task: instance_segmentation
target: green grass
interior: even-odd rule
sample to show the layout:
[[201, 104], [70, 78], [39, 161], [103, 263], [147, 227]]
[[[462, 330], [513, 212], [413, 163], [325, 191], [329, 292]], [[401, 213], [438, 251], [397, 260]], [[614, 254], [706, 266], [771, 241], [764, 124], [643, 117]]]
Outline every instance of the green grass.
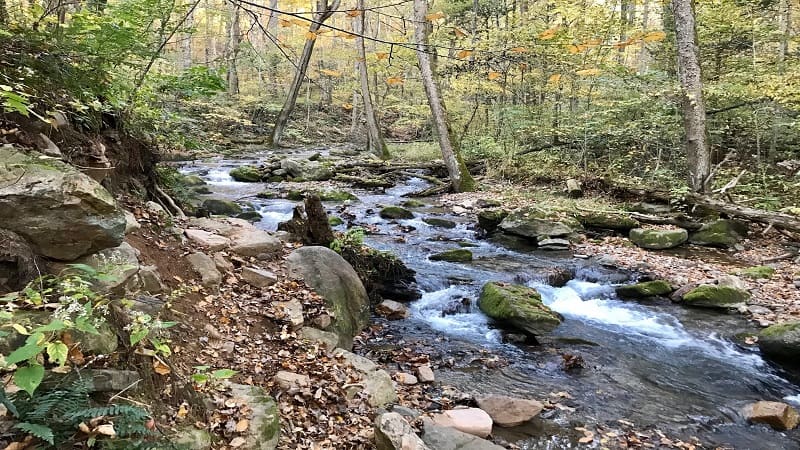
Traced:
[[393, 159], [402, 161], [413, 162], [429, 162], [433, 160], [441, 159], [441, 153], [438, 144], [435, 142], [416, 141], [418, 142], [398, 143], [388, 143], [388, 149]]

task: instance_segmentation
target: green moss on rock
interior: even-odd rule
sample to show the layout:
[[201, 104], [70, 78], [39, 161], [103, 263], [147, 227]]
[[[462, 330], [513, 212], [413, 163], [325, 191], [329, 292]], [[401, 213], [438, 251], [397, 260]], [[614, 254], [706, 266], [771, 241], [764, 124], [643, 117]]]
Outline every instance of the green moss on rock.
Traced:
[[502, 324], [506, 324], [532, 335], [542, 335], [550, 332], [560, 324], [562, 320], [561, 316], [542, 303], [541, 296], [535, 289], [520, 285], [516, 285], [499, 282], [489, 282], [484, 285], [481, 291], [479, 299], [479, 308], [488, 316]]
[[456, 223], [453, 221], [445, 219], [432, 217], [428, 217], [421, 220], [425, 223], [431, 226], [436, 227], [451, 229], [456, 227]]
[[261, 175], [260, 169], [254, 166], [246, 165], [235, 168], [228, 173], [234, 180], [242, 182], [257, 182], [261, 181]]
[[509, 212], [503, 209], [486, 209], [479, 212], [477, 216], [478, 222], [478, 226], [485, 231], [490, 233], [496, 230], [500, 223], [508, 216]]
[[657, 296], [663, 296], [669, 294], [673, 290], [671, 285], [667, 282], [662, 280], [655, 280], [657, 281], [642, 282], [634, 284], [616, 287], [616, 293], [620, 298], [629, 299], [645, 298]]
[[202, 207], [210, 213], [216, 215], [223, 215], [234, 216], [243, 212], [242, 207], [233, 201], [218, 199], [207, 199], [202, 203]]
[[634, 244], [642, 248], [649, 249], [667, 249], [676, 247], [684, 243], [688, 240], [688, 232], [684, 229], [672, 229], [668, 230], [635, 228], [630, 230], [629, 237]]
[[333, 227], [338, 226], [343, 224], [344, 222], [340, 217], [334, 216], [329, 216], [328, 219], [329, 224]]
[[691, 234], [688, 242], [697, 245], [716, 247], [729, 247], [734, 245], [747, 235], [748, 232], [747, 225], [737, 221], [724, 219], [720, 219], [703, 225], [699, 230]]
[[701, 285], [685, 294], [683, 298], [683, 302], [688, 305], [693, 306], [715, 308], [729, 308], [744, 303], [749, 298], [749, 294], [745, 291], [728, 286], [706, 285]]
[[767, 279], [772, 277], [775, 273], [775, 269], [771, 267], [767, 266], [756, 266], [739, 270], [738, 275], [753, 279]]
[[426, 204], [418, 200], [414, 199], [410, 199], [402, 203], [402, 206], [408, 208], [415, 208], [422, 207], [426, 206]]
[[800, 366], [800, 320], [772, 325], [763, 329], [759, 335], [758, 344], [760, 349], [767, 357], [796, 366]]
[[389, 206], [382, 209], [379, 214], [381, 218], [388, 219], [411, 219], [415, 216], [412, 212], [402, 207], [396, 206]]
[[639, 227], [640, 223], [623, 212], [615, 213], [591, 212], [582, 212], [576, 212], [574, 217], [586, 228], [593, 228], [613, 230], [626, 231]]
[[429, 259], [433, 261], [463, 262], [467, 262], [472, 261], [473, 255], [471, 251], [466, 249], [455, 249], [431, 255]]

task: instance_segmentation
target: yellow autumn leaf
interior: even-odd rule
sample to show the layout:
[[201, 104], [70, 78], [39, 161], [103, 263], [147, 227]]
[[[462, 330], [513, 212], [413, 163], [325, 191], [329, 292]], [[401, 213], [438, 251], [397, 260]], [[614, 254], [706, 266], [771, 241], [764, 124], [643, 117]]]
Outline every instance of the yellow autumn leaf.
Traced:
[[453, 30], [454, 34], [458, 37], [466, 37], [467, 35], [466, 31], [458, 27], [454, 27]]
[[666, 33], [662, 31], [654, 31], [646, 33], [642, 39], [645, 42], [658, 42], [664, 40], [666, 36]]
[[445, 14], [441, 11], [438, 12], [425, 15], [425, 19], [429, 21], [433, 21], [444, 18]]
[[359, 10], [358, 10], [352, 9], [354, 10], [349, 10], [345, 13], [349, 16], [352, 17], [356, 17], [360, 16], [362, 12]]
[[298, 18], [294, 17], [296, 18], [292, 18], [288, 20], [295, 25], [300, 26], [306, 26], [311, 22]]
[[338, 71], [329, 69], [321, 69], [320, 72], [321, 73], [328, 76], [334, 77], [338, 77], [342, 75], [342, 73]]
[[309, 31], [305, 33], [305, 38], [312, 41], [316, 39], [317, 38], [317, 34], [316, 33], [312, 31]]
[[353, 105], [350, 103], [344, 103], [340, 106], [342, 106], [342, 108], [349, 111], [353, 109]]
[[544, 40], [548, 40], [554, 38], [559, 29], [559, 26], [555, 26], [539, 34], [539, 39]]
[[376, 56], [378, 60], [382, 60], [386, 59], [390, 56], [388, 52], [376, 52]]
[[346, 39], [351, 40], [356, 38], [357, 36], [357, 35], [352, 33], [348, 33], [343, 36]]
[[585, 46], [581, 44], [582, 45], [569, 45], [568, 44], [567, 49], [570, 54], [576, 54], [580, 53], [584, 51], [586, 47]]
[[390, 86], [401, 85], [405, 82], [402, 76], [394, 76], [386, 79], [386, 83]]
[[490, 71], [488, 74], [488, 79], [491, 81], [499, 79], [502, 75], [502, 73], [494, 71]]
[[280, 26], [285, 28], [290, 27], [292, 26], [292, 22], [286, 19], [282, 19], [282, 17], [279, 21]]
[[575, 74], [581, 76], [595, 76], [600, 74], [602, 70], [595, 68], [591, 68], [593, 69], [585, 69], [576, 71]]
[[553, 84], [557, 84], [560, 82], [562, 75], [559, 73], [555, 73], [557, 74], [552, 74], [548, 79], [548, 83]]
[[525, 47], [515, 47], [510, 49], [510, 51], [514, 53], [525, 53], [529, 50]]
[[458, 57], [456, 58], [463, 59], [467, 58], [473, 54], [473, 51], [471, 50], [465, 50], [467, 49], [459, 51], [456, 55]]

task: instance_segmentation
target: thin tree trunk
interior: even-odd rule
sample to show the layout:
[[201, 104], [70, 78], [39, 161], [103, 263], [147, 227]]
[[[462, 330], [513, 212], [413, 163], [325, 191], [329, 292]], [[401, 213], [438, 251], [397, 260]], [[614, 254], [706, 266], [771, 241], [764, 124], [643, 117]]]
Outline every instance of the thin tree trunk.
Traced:
[[788, 53], [791, 30], [792, 10], [791, 0], [781, 0], [779, 7], [779, 31], [781, 36], [779, 46], [778, 59], [781, 64], [781, 73], [784, 69], [783, 64], [787, 53]]
[[324, 21], [328, 19], [339, 6], [341, 0], [334, 0], [329, 5], [327, 0], [317, 0], [317, 8], [309, 28], [309, 38], [307, 38], [285, 102], [279, 114], [275, 124], [271, 138], [271, 142], [273, 146], [279, 146], [284, 132], [293, 111], [295, 107], [297, 98], [306, 74], [316, 40], [316, 35]]
[[388, 159], [390, 157], [387, 146], [382, 135], [378, 118], [373, 103], [370, 90], [369, 79], [366, 57], [366, 52], [363, 34], [365, 31], [365, 0], [358, 0], [357, 9], [362, 13], [353, 19], [353, 30], [359, 35], [356, 40], [356, 43], [359, 54], [359, 61], [357, 62], [361, 89], [361, 96], [363, 100], [367, 126], [367, 150], [372, 153], [383, 159]]
[[[190, 30], [182, 35], [181, 49], [180, 66], [182, 70], [188, 70], [192, 65], [192, 31]], [[187, 17], [185, 24], [185, 28], [192, 28], [194, 24], [194, 16], [191, 12]]]
[[269, 17], [267, 25], [267, 30], [272, 34], [274, 38], [277, 38], [277, 34], [276, 32], [278, 25], [278, 15], [277, 11], [278, 5], [278, 0], [270, 0], [269, 6], [270, 10]]
[[684, 150], [687, 156], [688, 180], [691, 189], [696, 192], [705, 192], [711, 181], [711, 153], [707, 139], [706, 118], [698, 48], [696, 38], [696, 31], [694, 9], [692, 0], [671, 0], [676, 33], [678, 72], [682, 93], [682, 107], [684, 131]]
[[239, 93], [239, 78], [236, 63], [241, 40], [240, 21], [240, 9], [239, 4], [231, 3], [230, 8], [230, 19], [228, 31], [228, 42], [226, 50], [227, 70], [227, 91], [229, 95], [235, 95]]
[[427, 4], [426, 0], [414, 0], [414, 18], [415, 22], [414, 38], [421, 75], [421, 79], [427, 96], [444, 161], [447, 168], [452, 186], [455, 192], [473, 191], [475, 187], [475, 183], [461, 157], [456, 142], [452, 137], [445, 107], [441, 98], [429, 52], [428, 41]]
[[[643, 41], [640, 52], [638, 56], [638, 71], [641, 75], [646, 72], [648, 68], [649, 59], [650, 59], [649, 51], [645, 43]], [[643, 0], [642, 25], [642, 30], [645, 31], [649, 28], [650, 12], [650, 0]]]

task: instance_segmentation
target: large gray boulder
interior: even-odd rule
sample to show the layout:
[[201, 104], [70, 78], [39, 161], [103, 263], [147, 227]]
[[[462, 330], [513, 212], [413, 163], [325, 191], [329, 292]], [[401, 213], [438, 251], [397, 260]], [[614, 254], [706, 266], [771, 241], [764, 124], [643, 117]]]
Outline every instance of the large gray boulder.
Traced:
[[521, 285], [516, 285], [500, 282], [488, 282], [482, 288], [479, 299], [479, 307], [485, 314], [503, 325], [509, 326], [534, 336], [542, 335], [551, 332], [562, 322], [561, 316], [543, 304], [541, 296], [535, 289]]
[[352, 266], [338, 254], [329, 248], [318, 246], [300, 247], [291, 253], [286, 260], [290, 276], [303, 279], [305, 283], [325, 299], [328, 308], [333, 312], [335, 317], [330, 327], [331, 331], [335, 331], [340, 337], [339, 347], [347, 349], [352, 348], [352, 340], [369, 322], [369, 299], [365, 288]]
[[673, 248], [685, 243], [688, 239], [688, 234], [687, 230], [681, 228], [675, 229], [655, 229], [633, 228], [629, 234], [629, 238], [633, 243], [639, 247], [647, 249], [656, 249], [656, 250]]
[[497, 228], [506, 233], [524, 237], [535, 242], [549, 238], [557, 238], [566, 237], [573, 233], [575, 228], [579, 228], [579, 224], [575, 223], [571, 224], [548, 217], [546, 212], [536, 209], [528, 208], [512, 212], [501, 221]]
[[28, 241], [36, 253], [58, 260], [72, 260], [106, 248], [118, 246], [123, 241], [126, 224], [124, 212], [116, 203], [114, 197], [93, 179], [65, 163], [37, 153], [25, 153], [12, 147], [4, 146], [0, 148], [0, 225], [20, 235]]
[[246, 405], [251, 412], [249, 419], [249, 426], [242, 437], [246, 440], [240, 449], [249, 450], [273, 450], [277, 448], [281, 430], [279, 409], [275, 400], [265, 392], [264, 388], [248, 385], [230, 384], [231, 396], [241, 405]]
[[762, 330], [758, 337], [758, 343], [761, 350], [767, 357], [783, 362], [787, 362], [796, 365], [800, 365], [800, 321], [792, 321], [783, 323], [772, 325]]

